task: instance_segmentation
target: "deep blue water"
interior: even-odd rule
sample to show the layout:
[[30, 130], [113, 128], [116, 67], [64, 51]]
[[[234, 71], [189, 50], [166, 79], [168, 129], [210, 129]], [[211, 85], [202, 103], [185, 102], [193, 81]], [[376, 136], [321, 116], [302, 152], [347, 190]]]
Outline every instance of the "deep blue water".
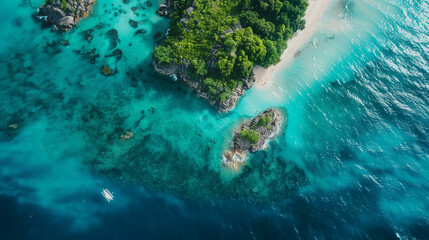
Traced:
[[[155, 45], [153, 37], [158, 31], [165, 33], [169, 21], [154, 15], [155, 7], [137, 10], [138, 16], [130, 10], [138, 1], [125, 5], [119, 0], [99, 0], [91, 17], [82, 21], [70, 32], [61, 34], [44, 29], [32, 17], [43, 0], [2, 1], [0, 12], [0, 190], [0, 239], [53, 239], [218, 238], [295, 239], [429, 239], [429, 1], [371, 0], [334, 0], [310, 40], [303, 44], [291, 63], [279, 67], [271, 82], [249, 90], [232, 113], [219, 114], [184, 86], [155, 74], [150, 68], [151, 52]], [[266, 151], [253, 154], [239, 174], [223, 169], [220, 163], [220, 154], [229, 146], [233, 131], [242, 119], [252, 117], [272, 106], [281, 108], [289, 114], [287, 126]], [[128, 19], [144, 20], [139, 27], [148, 33], [135, 36], [135, 30], [128, 25]], [[105, 33], [112, 28], [117, 29], [120, 41], [115, 48]], [[99, 73], [104, 64], [118, 71], [115, 76], [106, 77]], [[104, 187], [114, 194], [114, 200], [108, 203], [100, 194]], [[132, 131], [135, 138], [123, 142], [119, 136], [125, 131]], [[109, 56], [116, 47], [124, 52], [121, 59]], [[99, 55], [92, 64], [87, 50]], [[64, 47], [59, 42], [68, 39], [71, 45]], [[86, 34], [91, 34], [93, 38], [89, 43]]]

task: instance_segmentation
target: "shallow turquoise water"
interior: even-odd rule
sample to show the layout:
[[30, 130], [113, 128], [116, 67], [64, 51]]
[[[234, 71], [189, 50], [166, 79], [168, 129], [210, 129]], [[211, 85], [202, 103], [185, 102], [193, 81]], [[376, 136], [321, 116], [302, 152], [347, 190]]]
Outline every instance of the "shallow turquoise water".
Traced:
[[[288, 65], [281, 66], [270, 83], [247, 92], [233, 112], [219, 115], [211, 107], [181, 84], [153, 73], [150, 68], [150, 54], [155, 45], [153, 37], [158, 31], [165, 33], [169, 22], [154, 14], [155, 7], [137, 10], [138, 16], [129, 9], [137, 2], [125, 5], [119, 0], [98, 1], [92, 17], [82, 21], [71, 32], [60, 34], [44, 29], [31, 18], [42, 1], [24, 1], [1, 3], [0, 42], [0, 98], [2, 102], [0, 122], [0, 207], [3, 213], [0, 231], [7, 239], [123, 238], [154, 237], [159, 234], [163, 237], [212, 238], [241, 236], [259, 238], [382, 238], [427, 238], [429, 146], [428, 51], [429, 42], [428, 25], [429, 7], [427, 1], [363, 0], [333, 2], [317, 31]], [[266, 152], [254, 154], [240, 175], [225, 170], [220, 166], [220, 156], [230, 143], [233, 130], [243, 118], [250, 118], [272, 105], [282, 108], [288, 112], [288, 126]], [[105, 32], [117, 28], [120, 41], [116, 46], [124, 52], [120, 61], [108, 56], [113, 50]], [[135, 30], [128, 23], [128, 19], [145, 20], [137, 29], [145, 29], [147, 33], [135, 36]], [[114, 76], [104, 77], [99, 71], [104, 64], [118, 70]], [[108, 204], [99, 193], [104, 187], [113, 192], [115, 199]], [[134, 139], [121, 142], [120, 135], [125, 131], [133, 131]], [[86, 51], [94, 49], [100, 55], [92, 65]], [[93, 38], [89, 43], [84, 32], [91, 28]], [[69, 40], [70, 47], [58, 44], [65, 39]], [[13, 123], [19, 124], [16, 131], [7, 126]]]

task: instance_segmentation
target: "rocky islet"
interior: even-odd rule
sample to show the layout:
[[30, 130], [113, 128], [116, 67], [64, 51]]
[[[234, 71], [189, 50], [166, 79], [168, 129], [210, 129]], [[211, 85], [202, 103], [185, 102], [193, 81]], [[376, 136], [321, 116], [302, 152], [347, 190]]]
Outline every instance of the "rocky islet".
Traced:
[[84, 18], [88, 16], [92, 6], [97, 1], [93, 0], [46, 0], [44, 4], [38, 10], [37, 16], [45, 21], [46, 26], [53, 26], [53, 29], [63, 31], [68, 31], [74, 27], [80, 19]]
[[237, 170], [241, 164], [245, 163], [247, 156], [246, 156], [248, 152], [254, 152], [262, 150], [268, 147], [269, 141], [279, 133], [283, 125], [285, 125], [286, 119], [286, 114], [282, 114], [277, 108], [271, 108], [266, 110], [254, 118], [248, 121], [245, 121], [234, 133], [232, 148], [226, 151], [222, 154], [222, 164], [227, 167]]

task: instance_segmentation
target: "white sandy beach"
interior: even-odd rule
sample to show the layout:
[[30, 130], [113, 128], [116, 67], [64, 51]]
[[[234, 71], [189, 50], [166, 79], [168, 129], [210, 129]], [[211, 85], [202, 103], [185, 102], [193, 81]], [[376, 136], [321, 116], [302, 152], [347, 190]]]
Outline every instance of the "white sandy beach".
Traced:
[[287, 49], [283, 53], [281, 57], [281, 61], [277, 64], [266, 68], [259, 66], [255, 66], [253, 70], [255, 75], [256, 81], [255, 86], [259, 87], [263, 85], [272, 78], [275, 72], [279, 66], [285, 67], [290, 61], [303, 44], [307, 42], [310, 37], [313, 33], [321, 19], [326, 11], [332, 0], [308, 0], [309, 5], [304, 16], [306, 23], [304, 30], [296, 32], [292, 38], [288, 40]]

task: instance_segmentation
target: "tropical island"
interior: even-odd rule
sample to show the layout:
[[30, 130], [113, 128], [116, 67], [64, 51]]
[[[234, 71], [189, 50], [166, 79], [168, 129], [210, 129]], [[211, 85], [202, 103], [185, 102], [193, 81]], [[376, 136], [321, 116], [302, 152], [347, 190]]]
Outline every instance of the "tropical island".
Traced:
[[265, 67], [278, 63], [283, 52], [287, 46], [287, 40], [291, 38], [296, 31], [304, 28], [305, 22], [303, 18], [308, 4], [307, 0], [247, 0], [243, 1], [199, 0], [190, 1], [176, 0], [169, 0], [157, 10], [160, 15], [170, 17], [171, 23], [170, 28], [163, 42], [156, 47], [153, 53], [153, 63], [155, 70], [163, 74], [177, 78], [196, 90], [200, 96], [209, 100], [210, 104], [217, 107], [220, 112], [226, 112], [234, 108], [238, 100], [254, 83], [253, 67], [257, 65]]
[[[306, 42], [299, 30], [304, 28], [305, 23], [302, 17], [306, 11], [307, 26], [303, 32], [311, 28], [309, 16], [315, 16], [313, 11], [319, 11], [312, 0], [309, 6], [306, 0], [290, 1], [228, 1], [212, 0], [178, 1], [169, 0], [156, 11], [159, 15], [171, 18], [170, 28], [163, 37], [159, 30], [148, 31], [141, 29], [136, 30], [135, 34], [147, 34], [150, 42], [158, 45], [153, 52], [152, 65], [158, 72], [168, 76], [174, 76], [193, 88], [221, 112], [232, 110], [239, 99], [260, 77], [258, 68], [268, 67], [273, 68], [278, 61], [284, 62], [284, 55], [293, 56], [296, 42]], [[142, 115], [134, 127], [118, 128], [108, 135], [103, 135], [111, 144], [98, 146], [103, 157], [89, 163], [90, 167], [96, 172], [121, 181], [127, 181], [157, 188], [163, 186], [192, 195], [202, 189], [208, 189], [204, 194], [221, 191], [233, 197], [237, 192], [260, 197], [268, 196], [267, 192], [285, 192], [294, 188], [297, 182], [306, 181], [305, 175], [298, 167], [287, 170], [284, 162], [280, 158], [274, 161], [258, 163], [258, 168], [265, 174], [256, 171], [247, 165], [248, 154], [267, 149], [270, 140], [276, 137], [286, 123], [286, 113], [282, 110], [272, 108], [264, 111], [252, 119], [244, 121], [229, 137], [221, 139], [203, 138], [204, 134], [198, 133], [201, 138], [195, 140], [196, 146], [202, 146], [201, 154], [196, 156], [183, 153], [179, 158], [189, 160], [165, 163], [164, 159], [168, 156], [157, 151], [155, 146], [161, 145], [169, 152], [175, 151], [171, 147], [169, 138], [157, 133], [150, 133], [151, 127], [140, 129], [140, 123], [143, 118], [152, 118], [155, 112], [153, 105], [150, 109], [141, 111]], [[40, 8], [38, 14], [44, 21], [44, 25], [50, 26], [59, 33], [69, 30], [91, 11], [91, 5], [96, 1], [86, 0], [47, 0]], [[96, 21], [89, 29], [76, 29], [84, 42], [89, 42], [97, 35], [92, 32], [100, 30], [101, 42], [107, 43], [109, 53], [105, 57], [115, 57], [118, 62], [124, 53], [118, 47], [119, 42], [118, 33], [121, 29], [110, 28], [106, 33], [100, 21]], [[132, 2], [123, 0], [116, 6], [99, 5], [96, 10], [114, 8], [109, 14], [113, 16], [127, 12], [128, 21], [133, 30], [140, 23], [133, 19], [137, 8], [142, 11], [153, 4], [146, 0]], [[227, 171], [222, 173], [230, 174], [228, 167], [242, 176], [226, 184], [217, 184], [222, 176], [217, 172], [212, 172], [195, 165], [193, 158], [202, 159], [213, 156]], [[115, 76], [118, 71], [103, 63], [100, 67], [103, 76]], [[202, 174], [204, 178], [190, 188], [183, 180]], [[93, 65], [98, 56], [94, 50], [78, 52], [90, 60]], [[293, 181], [273, 183], [273, 175]], [[140, 66], [136, 72], [126, 72], [127, 76], [141, 76]], [[215, 144], [220, 141], [231, 143], [226, 149], [224, 143], [220, 149]], [[69, 42], [60, 38], [57, 44], [68, 46]], [[120, 155], [112, 154], [116, 147], [123, 149]], [[64, 19], [70, 19], [70, 25], [62, 25]], [[173, 170], [174, 174], [165, 174], [166, 168]], [[15, 130], [15, 122], [11, 122], [9, 128]], [[142, 164], [142, 154], [149, 164]], [[87, 4], [85, 8], [77, 7], [79, 3]], [[166, 125], [153, 127], [158, 129]], [[129, 43], [128, 47], [135, 46]]]

